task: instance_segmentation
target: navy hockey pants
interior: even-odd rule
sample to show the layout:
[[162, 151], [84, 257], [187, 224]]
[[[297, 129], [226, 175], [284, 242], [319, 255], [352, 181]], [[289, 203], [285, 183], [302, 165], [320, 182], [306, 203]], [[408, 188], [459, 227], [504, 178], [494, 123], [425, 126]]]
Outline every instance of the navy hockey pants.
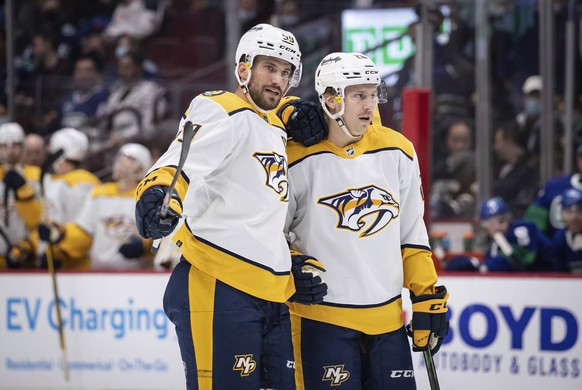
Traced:
[[188, 390], [257, 390], [262, 387], [283, 390], [295, 389], [294, 380], [294, 366], [289, 313], [285, 304], [266, 301], [249, 295], [223, 283], [192, 266], [183, 259], [174, 269], [168, 283], [164, 296], [164, 310], [175, 327], [185, 371]]
[[292, 333], [295, 350], [296, 374], [297, 389], [316, 390], [330, 389], [347, 390], [416, 390], [411, 352], [406, 332], [404, 327], [393, 332], [377, 335], [368, 335], [355, 330], [292, 315]]

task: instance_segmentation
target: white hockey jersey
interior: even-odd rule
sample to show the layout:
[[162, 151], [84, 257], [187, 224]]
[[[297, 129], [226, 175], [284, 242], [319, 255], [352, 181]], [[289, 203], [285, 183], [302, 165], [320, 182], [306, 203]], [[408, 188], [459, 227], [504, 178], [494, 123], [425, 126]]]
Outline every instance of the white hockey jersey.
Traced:
[[288, 304], [293, 313], [308, 318], [358, 330], [368, 334], [377, 334], [396, 330], [403, 325], [401, 293], [404, 286], [418, 295], [430, 292], [437, 279], [423, 217], [424, 207], [419, 168], [413, 146], [404, 136], [390, 129], [372, 124], [363, 139], [342, 149], [326, 140], [307, 149], [294, 141], [288, 144], [290, 197], [286, 228], [292, 249], [322, 261], [327, 270], [321, 276], [328, 286], [328, 293], [322, 304], [308, 306], [295, 303]]
[[[278, 117], [273, 112], [262, 116], [252, 106], [233, 93], [221, 91], [203, 93], [193, 99], [180, 124], [181, 129], [186, 121], [192, 122], [196, 131], [183, 171], [176, 188], [182, 202], [185, 221], [173, 238], [182, 251], [184, 258], [196, 267], [223, 282], [256, 297], [277, 302], [284, 302], [295, 292], [290, 270], [291, 260], [283, 229], [289, 198], [287, 181], [286, 132]], [[182, 139], [180, 131], [177, 138], [155, 164], [138, 187], [137, 198], [148, 188], [156, 185], [169, 186], [179, 160]]]
[[[151, 256], [145, 256], [135, 259], [127, 259], [119, 252], [119, 248], [133, 236], [139, 237], [135, 223], [135, 205], [134, 198], [135, 188], [129, 191], [121, 192], [117, 183], [107, 183], [95, 187], [85, 202], [74, 224], [83, 230], [87, 235], [73, 233], [72, 225], [67, 223], [65, 241], [60, 245], [65, 252], [72, 246], [90, 246], [89, 254], [91, 261], [91, 268], [95, 270], [102, 269], [135, 269], [152, 267]], [[144, 246], [145, 254], [149, 252]]]

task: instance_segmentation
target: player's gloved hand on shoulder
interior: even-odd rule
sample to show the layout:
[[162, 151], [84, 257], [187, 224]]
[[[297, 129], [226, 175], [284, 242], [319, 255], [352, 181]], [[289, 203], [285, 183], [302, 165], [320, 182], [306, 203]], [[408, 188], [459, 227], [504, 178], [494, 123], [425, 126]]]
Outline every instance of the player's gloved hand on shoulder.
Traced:
[[131, 236], [127, 242], [123, 244], [119, 247], [118, 252], [122, 254], [125, 258], [130, 259], [135, 259], [140, 257], [144, 255], [145, 251], [143, 241], [141, 237], [135, 236]]
[[305, 146], [310, 146], [316, 144], [327, 137], [329, 130], [325, 120], [323, 111], [320, 105], [307, 100], [299, 99], [291, 100], [292, 98], [278, 108], [277, 114], [285, 126], [288, 137], [292, 138], [294, 141], [302, 143]]
[[182, 213], [182, 204], [180, 199], [176, 193], [173, 194], [170, 200], [168, 212], [164, 219], [160, 214], [160, 210], [162, 206], [165, 195], [168, 188], [161, 186], [153, 186], [144, 191], [141, 197], [136, 204], [136, 209], [135, 211], [137, 228], [140, 235], [145, 238], [159, 239], [170, 234], [174, 230], [178, 223]]
[[413, 314], [412, 321], [407, 327], [408, 335], [412, 338], [413, 344], [413, 351], [417, 352], [430, 348], [433, 355], [437, 353], [442, 343], [443, 339], [447, 336], [449, 328], [449, 322], [446, 315], [447, 307], [448, 293], [445, 286], [435, 286], [435, 294], [427, 294], [416, 296], [411, 292], [410, 293]]
[[64, 237], [65, 233], [63, 228], [59, 225], [53, 222], [41, 222], [38, 226], [39, 237], [41, 241], [49, 242], [51, 244], [56, 244], [60, 242]]
[[311, 256], [301, 255], [291, 255], [292, 261], [291, 271], [293, 275], [295, 284], [296, 292], [288, 301], [304, 304], [315, 304], [323, 302], [324, 295], [327, 295], [327, 284], [323, 282], [320, 276], [320, 272], [326, 272], [322, 264]]

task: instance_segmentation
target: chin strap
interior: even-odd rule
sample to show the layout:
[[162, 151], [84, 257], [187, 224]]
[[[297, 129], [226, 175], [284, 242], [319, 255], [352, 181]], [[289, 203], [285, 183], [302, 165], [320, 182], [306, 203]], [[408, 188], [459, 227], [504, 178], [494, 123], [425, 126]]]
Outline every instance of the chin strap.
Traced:
[[356, 136], [352, 135], [348, 128], [347, 127], [341, 116], [336, 118], [335, 119], [339, 126], [346, 135], [348, 137], [351, 139], [355, 140], [359, 140], [361, 137], [360, 135]]
[[256, 110], [264, 114], [268, 114], [267, 113], [272, 110], [265, 110], [261, 108], [255, 103], [250, 94], [248, 87], [245, 85], [241, 85], [243, 92], [244, 93], [251, 104]]

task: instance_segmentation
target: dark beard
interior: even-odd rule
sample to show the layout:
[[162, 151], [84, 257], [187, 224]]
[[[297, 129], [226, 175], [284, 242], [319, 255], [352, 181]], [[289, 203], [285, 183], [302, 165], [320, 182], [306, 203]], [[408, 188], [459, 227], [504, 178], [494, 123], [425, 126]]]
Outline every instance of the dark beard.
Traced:
[[260, 108], [266, 111], [270, 111], [277, 107], [281, 99], [282, 95], [274, 102], [272, 102], [268, 99], [264, 98], [260, 90], [251, 83], [249, 86], [249, 94], [254, 103]]

